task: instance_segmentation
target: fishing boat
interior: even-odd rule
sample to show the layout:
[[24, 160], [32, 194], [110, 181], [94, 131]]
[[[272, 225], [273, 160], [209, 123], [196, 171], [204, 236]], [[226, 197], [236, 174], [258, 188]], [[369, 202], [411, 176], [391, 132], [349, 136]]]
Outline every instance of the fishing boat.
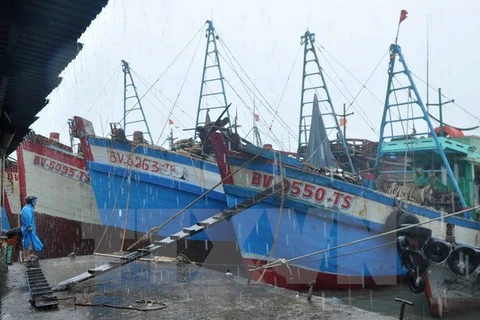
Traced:
[[[158, 146], [154, 144], [137, 90], [128, 62], [122, 61], [124, 76], [124, 118], [123, 125], [119, 123], [111, 124], [110, 138], [96, 137], [92, 122], [80, 117], [74, 117], [72, 124], [74, 136], [80, 139], [82, 151], [85, 157], [102, 224], [128, 232], [131, 236], [122, 236], [123, 250], [144, 240], [164, 238], [211, 216], [226, 208], [226, 200], [220, 180], [220, 175], [212, 154], [192, 138], [172, 143], [169, 149]], [[209, 110], [214, 107], [204, 108], [201, 100], [207, 96], [213, 96], [223, 104], [216, 107], [229, 123], [228, 109], [216, 44], [215, 30], [211, 22], [207, 20], [207, 46], [197, 120], [196, 129], [209, 123]], [[208, 255], [216, 254], [219, 258], [236, 251], [234, 231], [230, 223], [226, 222], [218, 226], [200, 233], [188, 240], [178, 244], [178, 251], [189, 251], [189, 258], [203, 260]], [[220, 92], [210, 93], [205, 90], [207, 81], [210, 89], [219, 83]], [[132, 133], [129, 128], [133, 122], [137, 122], [137, 130]], [[212, 70], [217, 70], [217, 76], [210, 80], [207, 75], [206, 69], [212, 78]], [[129, 97], [127, 92], [134, 92]]]
[[10, 230], [14, 226], [20, 225], [18, 219], [19, 215], [13, 215], [12, 212], [20, 212], [20, 197], [18, 177], [18, 167], [16, 161], [10, 158], [6, 158], [5, 162], [4, 181], [3, 186], [4, 204], [2, 207], [2, 232], [6, 232]]
[[90, 180], [83, 157], [73, 152], [72, 148], [59, 142], [59, 133], [52, 133], [47, 137], [31, 132], [24, 139], [17, 149], [17, 163], [6, 168], [6, 182], [4, 188], [6, 202], [5, 206], [12, 228], [20, 227], [20, 214], [26, 195], [36, 195], [39, 200], [36, 207], [36, 223], [38, 232], [44, 244], [44, 249], [38, 253], [40, 258], [49, 258], [64, 257], [73, 252], [79, 255], [89, 254], [93, 253], [94, 247], [99, 238], [100, 224], [100, 219], [90, 184]]
[[[448, 137], [440, 132], [447, 132], [443, 125], [434, 128], [413, 80], [399, 46], [395, 43], [390, 46], [389, 74], [387, 92], [375, 166], [375, 184], [365, 186], [359, 176], [332, 167], [330, 150], [323, 145], [312, 145], [313, 149], [322, 155], [323, 165], [313, 165], [307, 162], [310, 158], [308, 152], [304, 159], [296, 159], [286, 156], [281, 152], [256, 146], [225, 130], [211, 135], [229, 206], [241, 203], [268, 188], [281, 184], [281, 191], [232, 218], [242, 258], [253, 279], [289, 288], [351, 288], [357, 286], [372, 286], [397, 283], [398, 277], [406, 278], [412, 291], [422, 292], [424, 287], [433, 315], [438, 307], [438, 287], [428, 287], [430, 259], [421, 251], [434, 239], [451, 239], [455, 229], [455, 243], [462, 244], [456, 254], [450, 253], [452, 264], [460, 268], [465, 265], [466, 250], [461, 246], [468, 246], [470, 261], [478, 262], [478, 244], [480, 233], [480, 223], [475, 220], [475, 211], [470, 208], [478, 204], [473, 189], [478, 157], [473, 139], [463, 139]], [[314, 98], [310, 126], [311, 135], [316, 122], [323, 129], [327, 128], [316, 116], [319, 99]], [[392, 119], [394, 107], [408, 115], [404, 118]], [[402, 76], [403, 87], [394, 88], [394, 80]], [[398, 156], [405, 162], [402, 171], [398, 170]], [[328, 140], [324, 129], [319, 141]], [[397, 129], [390, 135], [386, 133], [388, 128]]]
[[[390, 48], [389, 82], [377, 156], [378, 181], [382, 181], [377, 188], [405, 200], [407, 210], [419, 218], [420, 223], [432, 230], [432, 236], [425, 241], [419, 242], [404, 236], [398, 238], [398, 250], [403, 264], [410, 274], [408, 285], [414, 293], [425, 293], [431, 316], [440, 317], [466, 306], [479, 306], [480, 298], [478, 289], [480, 257], [479, 187], [480, 173], [480, 137], [471, 135], [467, 137], [464, 132], [478, 127], [462, 129], [443, 123], [442, 106], [453, 101], [443, 101], [440, 88], [438, 103], [428, 105], [440, 107], [438, 120], [426, 110], [400, 48], [397, 44], [392, 44]], [[405, 169], [400, 171], [383, 168], [378, 164], [381, 160], [392, 161], [400, 157], [404, 159]], [[405, 87], [395, 88], [392, 82], [402, 76], [409, 84]], [[409, 116], [397, 118], [391, 117], [394, 108]], [[406, 101], [397, 101], [392, 98], [403, 91]], [[437, 121], [439, 126], [433, 126], [433, 121]], [[387, 126], [393, 129], [387, 134]], [[403, 125], [404, 131], [398, 130]]]
[[3, 194], [2, 219], [2, 236], [3, 232], [7, 237], [12, 237], [8, 240], [11, 247], [10, 261], [13, 262], [17, 261], [18, 257], [18, 251], [22, 250], [20, 241], [14, 236], [18, 230], [13, 230], [21, 225], [20, 216], [21, 209], [20, 190], [18, 168], [17, 161], [9, 157], [5, 159], [5, 165], [3, 189]]

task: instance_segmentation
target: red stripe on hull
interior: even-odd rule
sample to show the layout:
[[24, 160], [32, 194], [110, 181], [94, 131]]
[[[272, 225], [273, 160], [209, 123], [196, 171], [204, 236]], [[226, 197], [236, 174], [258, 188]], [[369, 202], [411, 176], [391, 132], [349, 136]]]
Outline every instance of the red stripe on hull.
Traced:
[[[392, 276], [378, 277], [367, 277], [340, 275], [309, 270], [292, 266], [277, 266], [279, 267], [270, 268], [265, 271], [262, 278], [262, 282], [281, 287], [293, 290], [305, 290], [309, 289], [309, 282], [315, 281], [313, 288], [317, 290], [326, 289], [337, 289], [341, 290], [346, 289], [377, 288], [380, 283], [393, 285], [401, 283], [405, 283], [403, 277], [397, 277], [392, 281]], [[248, 273], [249, 266], [259, 266], [264, 265], [267, 261], [252, 259], [243, 259], [245, 265]], [[264, 270], [252, 271], [251, 279], [257, 281], [259, 280]]]
[[480, 299], [476, 298], [470, 298], [466, 297], [456, 298], [441, 296], [444, 293], [440, 292], [438, 293], [433, 290], [428, 277], [428, 273], [426, 271], [424, 275], [425, 285], [425, 295], [429, 308], [430, 315], [434, 317], [441, 317], [447, 313], [459, 312], [476, 307], [480, 309]]
[[[17, 150], [17, 154], [20, 151], [26, 150], [43, 156], [66, 164], [80, 169], [85, 171], [87, 170], [86, 163], [84, 159], [74, 155], [55, 150], [48, 146], [37, 144], [34, 142], [26, 140], [20, 146]], [[21, 162], [19, 158], [19, 163], [23, 163], [23, 158]]]

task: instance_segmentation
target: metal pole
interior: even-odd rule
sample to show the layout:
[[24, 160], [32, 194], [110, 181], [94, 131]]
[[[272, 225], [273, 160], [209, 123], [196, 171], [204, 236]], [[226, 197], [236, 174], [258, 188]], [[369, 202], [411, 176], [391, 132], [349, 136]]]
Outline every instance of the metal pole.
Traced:
[[442, 108], [442, 103], [441, 98], [442, 100], [441, 93], [441, 88], [439, 88], [438, 90], [439, 100], [439, 104], [438, 102], [439, 107], [439, 111], [440, 129], [440, 136], [443, 137], [444, 135], [443, 123]]

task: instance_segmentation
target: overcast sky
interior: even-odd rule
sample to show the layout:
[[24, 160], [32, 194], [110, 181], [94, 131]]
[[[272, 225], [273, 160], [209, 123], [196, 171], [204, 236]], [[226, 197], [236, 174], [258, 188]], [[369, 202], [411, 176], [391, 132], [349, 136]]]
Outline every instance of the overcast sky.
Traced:
[[[156, 81], [155, 85], [142, 101], [155, 142], [164, 143], [170, 128], [178, 138], [188, 138], [194, 133], [181, 129], [193, 127], [195, 123], [205, 49], [205, 21], [212, 18], [220, 39], [219, 50], [223, 58], [230, 51], [248, 75], [241, 78], [245, 81], [252, 81], [267, 102], [263, 102], [258, 92], [255, 99], [247, 93], [230, 66], [234, 63], [220, 60], [225, 77], [232, 86], [226, 85], [227, 101], [232, 103], [231, 114], [237, 111], [242, 134], [248, 134], [252, 125], [252, 108], [254, 101], [261, 120], [259, 124], [264, 142], [273, 142], [274, 136], [289, 150], [295, 149], [298, 129], [303, 52], [300, 43], [300, 37], [308, 29], [316, 34], [316, 42], [322, 49], [319, 55], [334, 106], [339, 114], [343, 104], [352, 105], [348, 111], [356, 113], [348, 119], [347, 136], [377, 140], [387, 83], [388, 47], [394, 40], [401, 8], [409, 11], [408, 17], [401, 25], [399, 41], [410, 69], [421, 79], [417, 83], [425, 101], [427, 46], [427, 29], [429, 41], [429, 83], [434, 88], [441, 87], [444, 94], [457, 103], [445, 106], [444, 117], [449, 124], [459, 127], [480, 125], [477, 97], [480, 69], [476, 42], [480, 39], [480, 0], [360, 1], [356, 0], [290, 1], [207, 1], [111, 0], [79, 40], [85, 47], [62, 74], [64, 82], [49, 96], [50, 104], [38, 114], [40, 118], [31, 126], [35, 132], [45, 135], [52, 131], [60, 132], [62, 142], [69, 143], [67, 119], [77, 115], [93, 121], [97, 135], [107, 135], [110, 122], [119, 121], [123, 118], [123, 77], [120, 60], [128, 60], [141, 95]], [[432, 89], [429, 102], [436, 103], [437, 94]], [[275, 109], [281, 120], [272, 116]], [[168, 126], [168, 117], [176, 123]], [[479, 135], [480, 130], [468, 132]], [[166, 73], [160, 76], [175, 59]], [[183, 54], [176, 58], [185, 47]]]

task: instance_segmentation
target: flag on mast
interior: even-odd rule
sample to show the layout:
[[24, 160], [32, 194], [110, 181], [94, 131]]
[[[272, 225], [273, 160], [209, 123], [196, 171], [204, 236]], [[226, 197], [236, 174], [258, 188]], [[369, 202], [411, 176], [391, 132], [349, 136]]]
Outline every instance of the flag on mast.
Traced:
[[406, 10], [402, 9], [401, 12], [399, 22], [399, 24], [407, 18], [408, 12]]
[[408, 13], [407, 10], [403, 9], [402, 8], [400, 15], [399, 23], [398, 24], [397, 29], [397, 33], [395, 39], [395, 44], [397, 44], [399, 32], [400, 26], [402, 21], [404, 21], [407, 17]]

